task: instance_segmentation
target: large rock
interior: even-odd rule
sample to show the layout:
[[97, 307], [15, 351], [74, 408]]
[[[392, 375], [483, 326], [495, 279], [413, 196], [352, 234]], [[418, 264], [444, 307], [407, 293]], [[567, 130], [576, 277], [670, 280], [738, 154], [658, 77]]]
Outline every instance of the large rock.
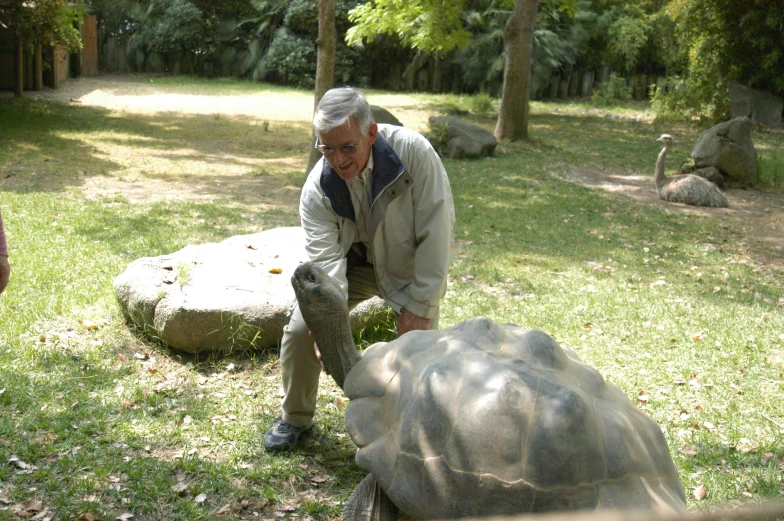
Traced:
[[753, 123], [758, 123], [773, 128], [779, 127], [782, 122], [782, 112], [784, 108], [784, 99], [771, 93], [749, 88], [736, 81], [729, 81], [730, 110], [733, 118], [748, 116]]
[[[190, 353], [218, 352], [278, 345], [283, 328], [288, 322], [295, 296], [289, 280], [297, 265], [306, 260], [304, 231], [298, 227], [273, 229], [255, 234], [232, 237], [222, 242], [190, 246], [169, 255], [136, 259], [114, 282], [114, 288], [125, 317], [147, 335], [162, 340], [170, 347]], [[352, 328], [356, 334], [360, 329], [381, 323], [387, 316], [387, 306], [381, 298], [373, 298], [351, 311]]]
[[745, 117], [739, 117], [719, 124], [709, 129], [702, 134], [693, 148], [691, 155], [695, 168], [716, 167], [724, 174], [742, 183], [749, 185], [755, 184], [758, 176], [757, 163], [757, 153], [751, 139], [751, 121]]
[[393, 114], [386, 109], [379, 106], [371, 105], [371, 109], [373, 114], [374, 120], [377, 123], [382, 123], [394, 125], [399, 126], [404, 126]]
[[485, 129], [452, 116], [433, 116], [428, 119], [431, 127], [446, 125], [448, 153], [449, 158], [482, 157], [492, 155], [497, 145], [497, 141], [493, 134]]

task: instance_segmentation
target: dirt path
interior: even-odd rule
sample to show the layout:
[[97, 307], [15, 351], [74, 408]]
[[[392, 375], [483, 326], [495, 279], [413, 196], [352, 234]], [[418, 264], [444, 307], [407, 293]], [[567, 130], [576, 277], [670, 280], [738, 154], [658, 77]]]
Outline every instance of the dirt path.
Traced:
[[760, 265], [784, 271], [784, 194], [771, 193], [754, 190], [733, 189], [725, 190], [730, 206], [726, 208], [705, 208], [665, 202], [658, 198], [651, 176], [628, 175], [587, 167], [575, 168], [563, 179], [589, 187], [604, 190], [646, 204], [656, 205], [668, 211], [715, 218], [719, 222], [728, 224], [731, 229], [737, 232], [735, 238], [743, 250]]
[[[302, 91], [265, 92], [225, 95], [191, 93], [191, 88], [144, 83], [144, 77], [129, 75], [108, 75], [96, 78], [84, 78], [68, 81], [58, 90], [44, 92], [36, 95], [68, 103], [76, 103], [136, 113], [175, 112], [189, 114], [263, 115], [269, 121], [308, 121], [312, 113], [312, 94]], [[659, 201], [651, 177], [622, 174], [590, 167], [576, 167], [563, 179], [606, 191], [646, 204], [656, 205], [670, 212], [679, 212], [711, 217], [728, 224], [740, 246], [760, 266], [784, 270], [784, 194], [737, 189], [725, 191], [731, 207], [724, 209], [699, 208]], [[97, 186], [95, 182], [84, 185], [86, 190], [122, 193], [134, 199], [143, 200], [152, 194], [181, 199], [211, 197], [214, 193], [190, 181], [167, 183], [165, 189], [146, 179], [144, 183], [103, 178]], [[406, 126], [421, 130], [425, 128], [429, 111], [415, 97], [402, 95], [386, 96], [374, 96], [373, 101], [393, 111]], [[216, 188], [233, 193], [247, 192], [249, 181], [241, 176], [226, 176]]]

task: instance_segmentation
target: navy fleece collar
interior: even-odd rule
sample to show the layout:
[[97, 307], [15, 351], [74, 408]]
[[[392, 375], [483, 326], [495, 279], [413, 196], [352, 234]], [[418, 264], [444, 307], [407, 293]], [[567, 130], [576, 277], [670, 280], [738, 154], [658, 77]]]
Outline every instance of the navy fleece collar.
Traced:
[[[405, 169], [400, 159], [383, 136], [379, 133], [375, 142], [372, 147], [372, 152], [374, 165], [373, 170], [373, 201], [382, 192], [384, 188], [395, 180]], [[322, 189], [330, 201], [334, 212], [340, 216], [355, 221], [354, 211], [348, 186], [345, 181], [341, 179], [335, 170], [324, 160], [320, 183]]]

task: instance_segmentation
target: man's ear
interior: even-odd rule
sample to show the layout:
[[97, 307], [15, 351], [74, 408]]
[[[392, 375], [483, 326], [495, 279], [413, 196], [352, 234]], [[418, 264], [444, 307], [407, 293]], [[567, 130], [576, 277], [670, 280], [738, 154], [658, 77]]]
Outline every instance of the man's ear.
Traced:
[[373, 145], [375, 142], [378, 135], [378, 126], [376, 122], [372, 122], [369, 127], [368, 132], [368, 139], [370, 144]]

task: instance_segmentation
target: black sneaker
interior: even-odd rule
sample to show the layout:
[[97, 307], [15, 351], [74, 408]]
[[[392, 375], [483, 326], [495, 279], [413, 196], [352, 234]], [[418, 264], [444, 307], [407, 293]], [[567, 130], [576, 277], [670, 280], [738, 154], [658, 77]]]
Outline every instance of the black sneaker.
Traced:
[[278, 417], [274, 422], [272, 427], [266, 433], [264, 437], [263, 444], [265, 451], [270, 452], [280, 452], [292, 450], [297, 443], [299, 436], [304, 432], [309, 430], [312, 426], [302, 427], [295, 427], [283, 421], [282, 417]]

